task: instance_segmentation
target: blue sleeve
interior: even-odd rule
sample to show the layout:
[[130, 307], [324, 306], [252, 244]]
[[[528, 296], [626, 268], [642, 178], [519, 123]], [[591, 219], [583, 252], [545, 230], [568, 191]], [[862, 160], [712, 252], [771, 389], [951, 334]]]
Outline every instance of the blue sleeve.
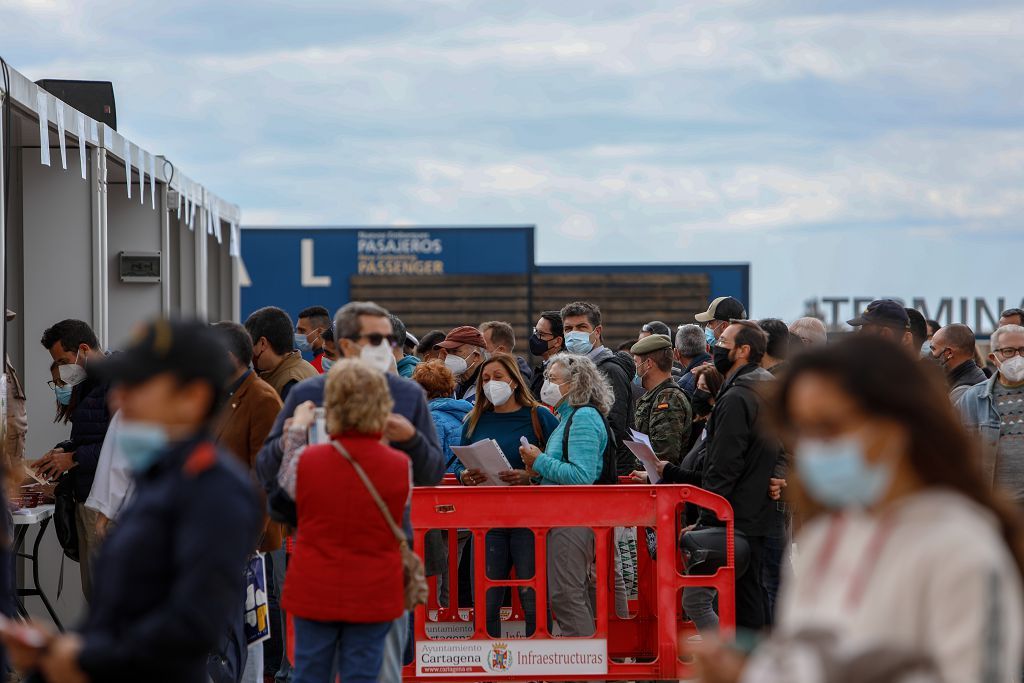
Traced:
[[223, 625], [243, 608], [245, 561], [255, 544], [263, 522], [255, 491], [235, 480], [228, 482], [223, 474], [200, 475], [187, 487], [179, 508], [178, 529], [168, 565], [175, 567], [174, 582], [160, 607], [140, 616], [126, 632], [86, 631], [79, 662], [91, 679], [115, 682], [152, 680], [166, 657], [204, 655], [217, 645], [223, 633]]
[[564, 485], [589, 485], [594, 483], [600, 475], [603, 464], [603, 456], [607, 441], [607, 433], [603, 423], [592, 408], [581, 408], [574, 414], [569, 434], [569, 456], [563, 461], [544, 454], [538, 457], [534, 464], [534, 470], [542, 476], [545, 480]]
[[409, 456], [412, 462], [414, 486], [435, 486], [442, 480], [445, 472], [445, 462], [434, 424], [426, 400], [425, 394], [419, 386], [412, 383], [416, 393], [411, 412], [407, 417], [416, 429], [416, 434], [408, 441], [392, 444], [395, 448], [404, 452]]

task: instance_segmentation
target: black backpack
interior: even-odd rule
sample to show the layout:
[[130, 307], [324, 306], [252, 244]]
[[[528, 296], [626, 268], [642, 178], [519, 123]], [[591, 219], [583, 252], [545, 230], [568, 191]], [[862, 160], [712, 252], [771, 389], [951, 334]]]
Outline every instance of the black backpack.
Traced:
[[597, 406], [591, 404], [575, 408], [566, 419], [566, 423], [562, 439], [562, 455], [563, 461], [569, 461], [569, 438], [572, 421], [577, 411], [583, 407], [589, 407], [594, 408], [601, 420], [606, 432], [607, 438], [606, 446], [603, 455], [603, 460], [601, 472], [595, 484], [616, 484], [618, 480], [616, 467], [617, 455], [615, 439], [605, 417]]
[[54, 491], [55, 502], [54, 517], [54, 527], [57, 538], [65, 556], [74, 561], [80, 561], [79, 542], [75, 517], [76, 503], [74, 495], [72, 478], [70, 473], [64, 473], [59, 479]]

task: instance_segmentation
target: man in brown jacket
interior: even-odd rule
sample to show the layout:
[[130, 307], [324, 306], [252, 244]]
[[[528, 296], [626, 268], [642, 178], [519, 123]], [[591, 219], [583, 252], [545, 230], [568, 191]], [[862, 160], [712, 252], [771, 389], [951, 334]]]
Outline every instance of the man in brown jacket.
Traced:
[[274, 307], [264, 307], [252, 313], [245, 321], [245, 328], [251, 338], [253, 346], [253, 366], [263, 380], [274, 389], [283, 401], [292, 387], [300, 381], [320, 375], [318, 371], [308, 362], [303, 359], [300, 352], [296, 350], [294, 344], [295, 338], [291, 318], [284, 310]]
[[[258, 452], [271, 429], [282, 405], [278, 392], [251, 369], [250, 364], [253, 360], [253, 342], [246, 329], [235, 322], [223, 321], [213, 325], [221, 334], [230, 353], [234, 371], [228, 385], [228, 396], [219, 418], [214, 425], [214, 437], [217, 443], [236, 456], [252, 472]], [[283, 563], [282, 545], [284, 530], [281, 524], [270, 521], [265, 512], [264, 529], [258, 549], [265, 553], [275, 553]], [[263, 680], [264, 665], [263, 642], [250, 646], [245, 670], [255, 672], [255, 680]], [[272, 638], [281, 640], [283, 621], [272, 626]], [[277, 586], [268, 586], [272, 594]]]

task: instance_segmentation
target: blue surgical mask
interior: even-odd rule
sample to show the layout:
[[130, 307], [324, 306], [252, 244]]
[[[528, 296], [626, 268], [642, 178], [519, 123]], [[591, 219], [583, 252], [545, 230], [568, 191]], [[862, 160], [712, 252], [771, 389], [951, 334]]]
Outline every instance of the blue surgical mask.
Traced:
[[164, 451], [169, 443], [169, 439], [166, 431], [162, 426], [150, 423], [123, 420], [117, 428], [115, 444], [124, 457], [132, 471], [137, 472], [144, 471], [153, 464]]
[[564, 339], [566, 349], [569, 353], [583, 355], [589, 354], [593, 348], [593, 344], [590, 338], [590, 333], [579, 331], [565, 333]]
[[327, 373], [336, 361], [331, 359], [324, 355], [321, 360], [321, 366], [324, 373]]
[[888, 463], [870, 464], [865, 456], [863, 442], [859, 437], [851, 435], [830, 440], [802, 439], [797, 444], [795, 461], [801, 480], [810, 496], [822, 505], [834, 509], [853, 507], [869, 507], [878, 503], [888, 489], [892, 476], [892, 468]]
[[66, 386], [54, 386], [55, 397], [59, 404], [66, 406], [70, 404], [71, 397], [73, 392], [73, 387], [64, 385]]
[[710, 346], [714, 346], [716, 342], [716, 339], [713, 331], [710, 326], [704, 326], [704, 333], [707, 345]]
[[308, 353], [312, 351], [312, 347], [306, 335], [301, 333], [295, 333], [295, 338], [294, 342], [295, 348], [304, 353]]
[[632, 380], [632, 383], [637, 386], [642, 386], [642, 377], [637, 373], [636, 372]]

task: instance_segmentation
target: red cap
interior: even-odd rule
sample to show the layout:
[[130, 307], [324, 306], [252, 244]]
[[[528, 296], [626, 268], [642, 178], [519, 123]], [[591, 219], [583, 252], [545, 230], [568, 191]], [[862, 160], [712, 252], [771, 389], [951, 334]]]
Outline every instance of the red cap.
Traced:
[[451, 330], [442, 342], [436, 344], [434, 348], [454, 349], [464, 345], [469, 345], [484, 348], [486, 343], [482, 334], [477, 328], [470, 326], [461, 326]]

